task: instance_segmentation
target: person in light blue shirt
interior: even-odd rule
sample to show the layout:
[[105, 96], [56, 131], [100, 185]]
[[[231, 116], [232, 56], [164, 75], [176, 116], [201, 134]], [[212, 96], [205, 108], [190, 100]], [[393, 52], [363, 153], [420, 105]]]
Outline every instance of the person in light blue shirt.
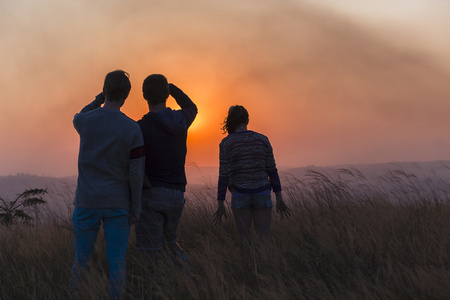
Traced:
[[72, 218], [74, 234], [75, 258], [72, 270], [71, 283], [73, 297], [79, 293], [78, 286], [92, 254], [101, 223], [103, 224], [109, 270], [110, 287], [109, 292], [111, 299], [124, 299], [126, 287], [126, 268], [125, 259], [130, 230], [130, 225], [138, 221], [141, 210], [141, 201], [145, 164], [143, 137], [139, 125], [120, 111], [129, 93], [131, 86], [128, 74], [120, 69], [107, 74], [104, 81], [103, 92], [96, 96], [95, 100], [82, 109], [73, 119], [73, 124], [80, 137], [80, 145], [78, 161], [78, 179], [74, 203], [75, 207]]

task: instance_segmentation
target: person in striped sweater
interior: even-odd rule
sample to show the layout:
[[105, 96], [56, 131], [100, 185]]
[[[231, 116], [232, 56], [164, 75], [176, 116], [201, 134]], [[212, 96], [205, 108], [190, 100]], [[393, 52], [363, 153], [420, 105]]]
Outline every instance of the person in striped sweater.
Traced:
[[220, 161], [218, 187], [218, 206], [214, 216], [214, 222], [220, 225], [222, 216], [227, 217], [224, 203], [227, 190], [231, 191], [231, 206], [239, 239], [242, 244], [250, 241], [250, 231], [252, 222], [259, 237], [264, 240], [269, 236], [272, 211], [271, 190], [276, 194], [276, 211], [281, 214], [282, 218], [290, 216], [290, 210], [283, 200], [281, 184], [276, 166], [272, 147], [268, 139], [265, 135], [246, 129], [249, 122], [249, 114], [243, 106], [235, 105], [230, 108], [223, 127], [224, 133], [229, 133], [221, 142], [219, 146], [219, 157]]

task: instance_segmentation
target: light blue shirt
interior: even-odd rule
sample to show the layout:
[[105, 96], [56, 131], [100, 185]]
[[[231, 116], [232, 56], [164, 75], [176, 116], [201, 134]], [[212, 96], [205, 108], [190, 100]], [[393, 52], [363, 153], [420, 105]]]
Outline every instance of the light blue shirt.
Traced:
[[141, 156], [137, 158], [130, 157], [131, 151], [143, 147], [144, 143], [139, 125], [120, 111], [102, 108], [93, 109], [101, 104], [94, 101], [74, 117], [73, 124], [80, 136], [80, 145], [78, 161], [78, 179], [74, 203], [76, 207], [91, 208], [125, 208], [136, 214], [141, 212], [141, 200], [145, 163], [145, 157]]

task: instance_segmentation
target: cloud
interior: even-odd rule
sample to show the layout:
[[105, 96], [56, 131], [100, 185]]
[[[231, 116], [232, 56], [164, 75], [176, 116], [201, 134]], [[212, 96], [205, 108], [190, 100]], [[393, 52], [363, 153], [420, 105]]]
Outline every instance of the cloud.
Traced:
[[[133, 88], [124, 111], [136, 120], [147, 110], [140, 94], [141, 81], [150, 73], [164, 73], [172, 81], [180, 85], [199, 104], [200, 118], [212, 125], [203, 134], [205, 138], [193, 136], [188, 159], [203, 164], [217, 164], [217, 145], [221, 138], [220, 124], [230, 105], [240, 103], [249, 109], [252, 129], [266, 133], [274, 145], [280, 165], [298, 165], [441, 158], [450, 149], [450, 144], [442, 140], [450, 129], [446, 115], [450, 93], [448, 68], [433, 53], [411, 47], [414, 43], [401, 44], [392, 42], [397, 31], [381, 31], [337, 12], [294, 1], [188, 1], [72, 1], [68, 3], [47, 0], [43, 2], [9, 0], [2, 3], [0, 59], [3, 72], [0, 76], [0, 86], [3, 109], [0, 113], [1, 140], [16, 140], [6, 147], [8, 154], [0, 158], [6, 172], [25, 171], [29, 164], [20, 164], [20, 156], [10, 165], [7, 156], [16, 156], [14, 149], [22, 146], [21, 157], [34, 156], [37, 148], [46, 150], [33, 170], [43, 170], [55, 160], [68, 161], [66, 165], [75, 166], [78, 141], [71, 124], [72, 116], [100, 91], [105, 73], [120, 68], [130, 72]], [[58, 173], [74, 173], [76, 168], [64, 166]]]

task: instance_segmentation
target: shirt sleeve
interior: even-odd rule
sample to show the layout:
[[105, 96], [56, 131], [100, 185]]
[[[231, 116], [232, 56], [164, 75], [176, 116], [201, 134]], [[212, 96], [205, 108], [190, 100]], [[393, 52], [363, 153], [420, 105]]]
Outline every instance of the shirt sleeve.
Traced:
[[225, 199], [226, 194], [228, 186], [228, 160], [225, 155], [223, 143], [220, 143], [219, 148], [219, 159], [220, 163], [219, 168], [218, 191], [217, 196], [217, 200], [222, 201], [226, 200]]
[[281, 184], [273, 153], [273, 149], [268, 139], [267, 138], [266, 157], [266, 168], [269, 178], [269, 179], [273, 192], [278, 192], [282, 190], [281, 185]]
[[90, 103], [83, 108], [80, 112], [80, 113], [84, 113], [98, 108], [102, 105], [103, 101], [99, 95], [97, 95], [95, 99]]
[[181, 108], [182, 113], [185, 115], [186, 119], [186, 126], [189, 127], [192, 123], [197, 115], [198, 111], [197, 107], [189, 97], [179, 88], [173, 84], [169, 84], [169, 88], [170, 94], [176, 101], [177, 103]]
[[98, 108], [102, 105], [103, 101], [100, 96], [100, 94], [96, 96], [96, 97], [93, 101], [84, 107], [80, 112], [75, 114], [73, 121], [74, 128], [78, 131], [79, 131], [79, 125], [80, 127], [79, 121], [81, 118], [82, 114], [86, 112], [91, 111]]
[[144, 148], [144, 144], [142, 135], [141, 131], [138, 126], [136, 133], [133, 143], [133, 147], [130, 152], [129, 173], [130, 186], [131, 202], [131, 211], [136, 214], [141, 213], [141, 199], [144, 179], [145, 163]]

